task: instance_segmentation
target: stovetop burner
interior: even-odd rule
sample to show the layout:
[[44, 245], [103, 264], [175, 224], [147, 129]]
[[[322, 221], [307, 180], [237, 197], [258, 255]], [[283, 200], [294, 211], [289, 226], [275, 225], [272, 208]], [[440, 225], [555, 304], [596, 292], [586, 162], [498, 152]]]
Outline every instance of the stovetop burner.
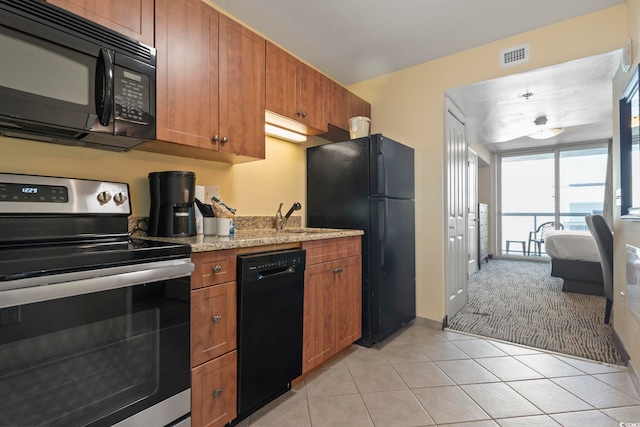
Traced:
[[190, 246], [163, 242], [131, 239], [127, 241], [109, 242], [90, 242], [37, 245], [29, 245], [20, 247], [14, 246], [0, 248], [0, 282], [12, 280], [78, 271], [99, 269], [118, 266], [144, 263], [177, 258], [185, 258], [190, 256]]

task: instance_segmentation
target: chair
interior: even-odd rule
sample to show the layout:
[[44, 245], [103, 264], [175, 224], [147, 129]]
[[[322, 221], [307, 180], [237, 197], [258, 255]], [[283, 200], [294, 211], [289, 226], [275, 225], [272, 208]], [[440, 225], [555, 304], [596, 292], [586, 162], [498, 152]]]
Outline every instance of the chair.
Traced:
[[604, 289], [604, 294], [606, 298], [606, 303], [604, 323], [609, 324], [612, 306], [613, 294], [613, 233], [602, 215], [588, 215], [585, 219], [589, 229], [595, 240], [600, 259], [602, 269]]
[[[531, 244], [534, 243], [534, 255], [541, 256], [541, 247], [544, 242], [546, 234], [550, 231], [556, 229], [556, 224], [553, 220], [549, 222], [546, 222], [539, 225], [535, 231], [530, 231], [529, 234], [527, 249], [527, 255], [530, 256], [531, 254]], [[563, 224], [557, 222], [557, 229], [563, 230], [564, 228]]]

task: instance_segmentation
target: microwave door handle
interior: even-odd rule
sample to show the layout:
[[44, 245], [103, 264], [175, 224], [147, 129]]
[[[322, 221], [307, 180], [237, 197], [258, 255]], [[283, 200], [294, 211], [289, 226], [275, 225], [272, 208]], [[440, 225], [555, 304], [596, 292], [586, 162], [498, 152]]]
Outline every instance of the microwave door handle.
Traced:
[[[109, 123], [113, 106], [113, 93], [114, 81], [113, 62], [110, 54], [107, 49], [102, 48], [99, 55], [97, 73], [100, 78], [98, 82], [96, 82], [96, 110], [101, 125], [107, 126]], [[99, 90], [103, 91], [100, 93], [97, 91]]]

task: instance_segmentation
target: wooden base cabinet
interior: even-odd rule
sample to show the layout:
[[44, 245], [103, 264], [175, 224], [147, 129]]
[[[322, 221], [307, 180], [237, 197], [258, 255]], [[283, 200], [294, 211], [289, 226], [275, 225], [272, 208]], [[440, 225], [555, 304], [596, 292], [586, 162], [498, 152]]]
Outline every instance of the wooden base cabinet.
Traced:
[[221, 427], [237, 417], [237, 350], [202, 364], [192, 370], [192, 385], [191, 389], [192, 397], [192, 426], [197, 427]]
[[192, 352], [192, 365], [196, 366], [237, 348], [236, 317], [237, 306], [236, 291], [236, 281], [192, 291], [191, 306], [192, 336], [191, 342]]
[[336, 298], [336, 349], [338, 352], [349, 346], [361, 337], [362, 323], [362, 288], [361, 284], [362, 274], [362, 261], [361, 256], [357, 256], [344, 259], [339, 261], [338, 272], [334, 272], [336, 280], [335, 294]]
[[361, 263], [361, 237], [353, 237], [306, 242], [301, 247], [307, 251], [307, 264], [305, 274], [305, 289], [303, 337], [303, 373], [308, 372], [345, 348], [361, 337], [362, 286]]
[[196, 427], [222, 427], [237, 417], [237, 332], [236, 262], [237, 250], [223, 250], [210, 252], [194, 253], [191, 257], [195, 266], [191, 281], [191, 313], [192, 425]]

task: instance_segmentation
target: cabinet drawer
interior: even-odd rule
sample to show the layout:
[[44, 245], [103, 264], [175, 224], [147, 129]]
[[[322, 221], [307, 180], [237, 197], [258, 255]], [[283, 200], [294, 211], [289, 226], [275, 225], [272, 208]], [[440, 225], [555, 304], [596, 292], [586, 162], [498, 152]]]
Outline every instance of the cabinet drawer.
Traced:
[[235, 281], [236, 277], [236, 262], [237, 250], [224, 250], [222, 251], [215, 251], [198, 253], [192, 254], [191, 258], [195, 266], [192, 276], [191, 283], [191, 288], [195, 289], [227, 282]]
[[196, 426], [211, 427], [223, 426], [237, 417], [237, 352], [234, 351], [225, 355], [210, 361], [192, 370], [192, 425]]
[[229, 282], [224, 284], [208, 287], [192, 291], [191, 306], [191, 332], [192, 366], [196, 366], [232, 350], [236, 348], [236, 282]]
[[361, 255], [361, 236], [348, 237], [313, 241], [304, 242], [301, 247], [306, 250], [306, 264], [311, 265], [349, 257]]

